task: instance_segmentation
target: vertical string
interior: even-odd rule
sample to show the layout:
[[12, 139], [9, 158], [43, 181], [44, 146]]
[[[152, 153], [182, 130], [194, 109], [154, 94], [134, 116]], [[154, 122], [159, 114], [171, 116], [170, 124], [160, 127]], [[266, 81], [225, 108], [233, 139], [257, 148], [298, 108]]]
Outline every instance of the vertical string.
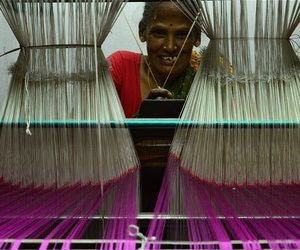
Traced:
[[31, 136], [32, 134], [31, 129], [30, 131], [31, 119], [30, 113], [31, 109], [30, 100], [30, 95], [28, 86], [29, 82], [29, 74], [30, 73], [26, 72], [24, 81], [25, 89], [25, 110], [26, 128], [26, 134]]

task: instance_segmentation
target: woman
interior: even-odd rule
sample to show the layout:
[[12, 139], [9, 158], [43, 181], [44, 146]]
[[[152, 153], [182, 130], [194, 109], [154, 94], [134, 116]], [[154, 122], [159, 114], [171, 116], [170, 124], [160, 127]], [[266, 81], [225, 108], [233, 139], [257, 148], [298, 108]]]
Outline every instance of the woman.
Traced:
[[[109, 58], [111, 69], [111, 73], [117, 89], [126, 117], [131, 117], [137, 113], [141, 103], [144, 98], [155, 98], [160, 96], [167, 98], [185, 98], [189, 90], [194, 75], [194, 71], [190, 64], [190, 60], [193, 46], [200, 46], [200, 32], [195, 30], [189, 35], [180, 55], [178, 55], [190, 30], [192, 23], [178, 8], [174, 3], [166, 2], [158, 3], [146, 3], [142, 19], [139, 25], [139, 36], [141, 41], [147, 43], [147, 48], [148, 56], [144, 58], [141, 54], [125, 51], [119, 51], [113, 54]], [[170, 71], [171, 73], [168, 79]]]

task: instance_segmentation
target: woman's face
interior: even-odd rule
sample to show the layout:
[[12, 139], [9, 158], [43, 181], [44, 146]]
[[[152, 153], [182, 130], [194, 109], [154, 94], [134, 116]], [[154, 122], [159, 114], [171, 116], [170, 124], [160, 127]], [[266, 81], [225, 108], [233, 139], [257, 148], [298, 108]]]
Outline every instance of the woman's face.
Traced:
[[[140, 39], [147, 42], [148, 59], [152, 70], [157, 80], [164, 81], [168, 75], [182, 47], [191, 27], [192, 23], [174, 4], [165, 2], [158, 5], [153, 11], [149, 23], [142, 32], [140, 28]], [[170, 78], [171, 80], [182, 74], [189, 64], [191, 54], [193, 46], [200, 44], [200, 34], [197, 32], [192, 32], [187, 41], [172, 71]]]

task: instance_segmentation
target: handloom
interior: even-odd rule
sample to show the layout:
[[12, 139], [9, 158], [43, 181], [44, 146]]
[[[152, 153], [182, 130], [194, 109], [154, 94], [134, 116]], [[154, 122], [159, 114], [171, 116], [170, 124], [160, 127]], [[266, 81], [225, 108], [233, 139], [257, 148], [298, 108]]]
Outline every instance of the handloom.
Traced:
[[[300, 213], [298, 152], [299, 144], [299, 59], [295, 54], [288, 40], [299, 22], [299, 1], [249, 1], [244, 0], [234, 1], [178, 1], [179, 7], [194, 21], [201, 14], [198, 24], [212, 40], [205, 53], [179, 121], [128, 121], [125, 125], [123, 113], [108, 72], [108, 68], [100, 47], [121, 9], [122, 1], [10, 1], [0, 0], [0, 8], [13, 30], [22, 48], [17, 62], [11, 70], [13, 75], [9, 95], [1, 115], [2, 124], [0, 141], [1, 151], [1, 248], [19, 248], [24, 239], [40, 239], [41, 249], [52, 248], [70, 248], [73, 242], [83, 237], [93, 215], [102, 217], [103, 224], [96, 247], [100, 249], [133, 249], [137, 248], [132, 225], [137, 225], [138, 203], [138, 173], [139, 165], [127, 127], [146, 126], [178, 126], [173, 143], [165, 176], [158, 199], [154, 217], [143, 242], [145, 249], [162, 249], [166, 240], [175, 249], [209, 249], [216, 248], [231, 249], [237, 244], [245, 249], [276, 248], [299, 248], [300, 231], [299, 218]], [[250, 2], [256, 6], [256, 27], [250, 31], [249, 24], [249, 14]]]

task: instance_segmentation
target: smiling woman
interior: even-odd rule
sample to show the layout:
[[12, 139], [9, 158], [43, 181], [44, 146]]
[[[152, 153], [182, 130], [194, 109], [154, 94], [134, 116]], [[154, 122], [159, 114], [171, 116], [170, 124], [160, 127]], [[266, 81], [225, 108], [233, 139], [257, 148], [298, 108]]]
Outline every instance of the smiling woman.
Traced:
[[189, 90], [195, 73], [193, 68], [190, 63], [193, 46], [200, 46], [200, 32], [195, 29], [190, 32], [192, 28], [192, 21], [187, 18], [178, 8], [174, 3], [166, 2], [159, 3], [146, 3], [145, 6], [143, 17], [139, 24], [139, 36], [141, 41], [147, 44], [148, 57], [141, 54], [127, 51], [119, 51], [112, 54], [109, 58], [111, 69], [111, 73], [117, 89], [126, 117], [131, 117], [136, 114], [143, 99], [160, 97], [169, 98], [177, 98], [184, 99], [187, 95]]

